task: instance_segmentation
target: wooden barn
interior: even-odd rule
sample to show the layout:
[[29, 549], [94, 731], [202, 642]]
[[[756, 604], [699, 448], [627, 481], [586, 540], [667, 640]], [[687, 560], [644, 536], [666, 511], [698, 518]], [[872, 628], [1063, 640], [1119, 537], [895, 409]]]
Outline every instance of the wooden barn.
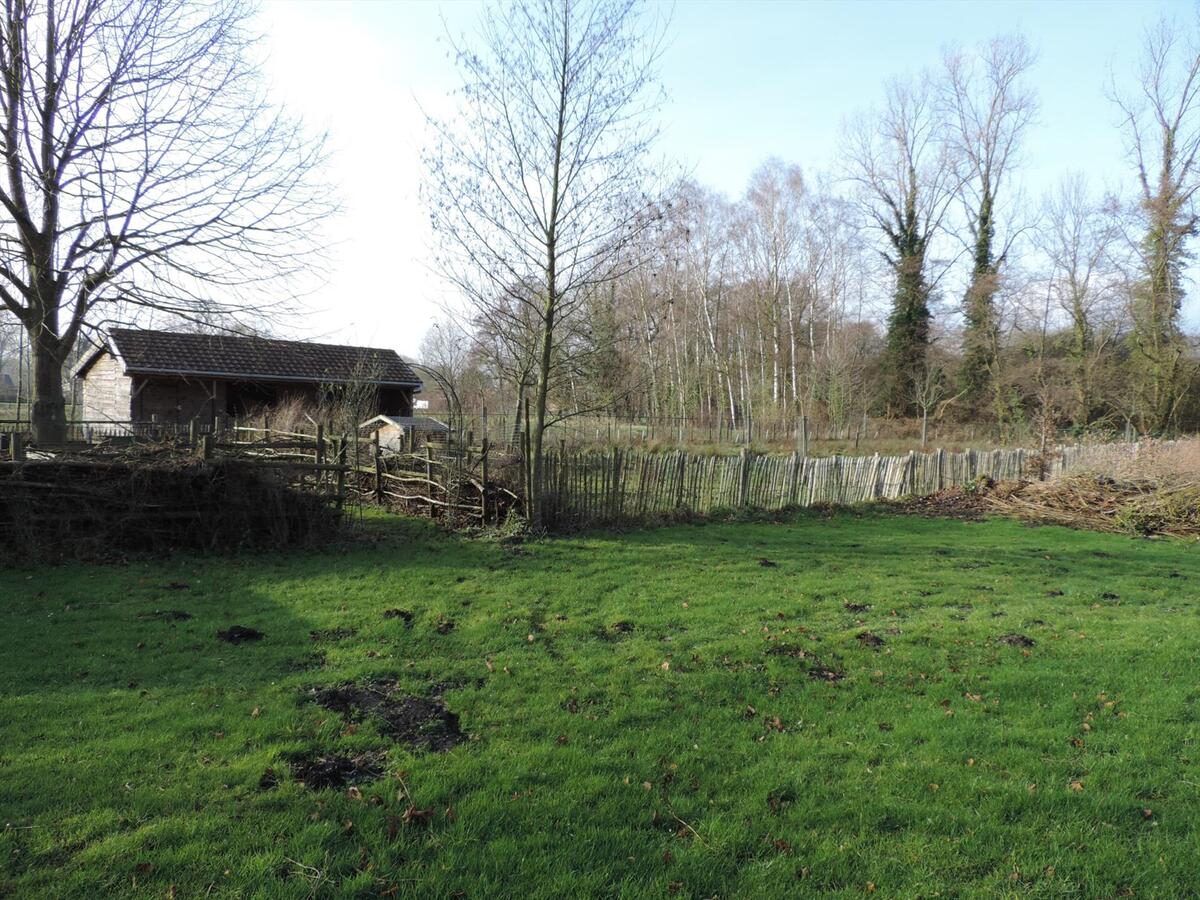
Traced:
[[82, 420], [89, 422], [140, 423], [153, 422], [214, 424], [223, 417], [241, 417], [253, 410], [296, 398], [316, 404], [323, 386], [360, 382], [366, 377], [378, 384], [378, 413], [403, 417], [412, 415], [414, 395], [421, 390], [422, 382], [394, 350], [213, 334], [201, 334], [129, 329], [111, 329], [105, 344], [84, 358], [74, 373], [81, 387]]

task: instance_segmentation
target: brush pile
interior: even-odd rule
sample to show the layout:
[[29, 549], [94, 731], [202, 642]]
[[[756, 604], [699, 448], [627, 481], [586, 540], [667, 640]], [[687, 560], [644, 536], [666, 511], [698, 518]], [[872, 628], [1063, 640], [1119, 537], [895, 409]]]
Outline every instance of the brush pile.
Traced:
[[1027, 483], [1016, 490], [984, 492], [982, 499], [990, 510], [1028, 520], [1103, 531], [1144, 535], [1200, 536], [1200, 438], [1173, 442], [1146, 441], [1136, 444], [1106, 445], [1093, 448], [1066, 474], [1047, 481]]
[[75, 453], [0, 464], [0, 561], [18, 562], [71, 558], [115, 558], [130, 552], [158, 552], [177, 549], [222, 550], [249, 548], [277, 549], [318, 544], [335, 534], [341, 518], [333, 498], [301, 489], [289, 481], [287, 469], [263, 467], [250, 460], [231, 458], [202, 461], [166, 447], [143, 446], [109, 454]]

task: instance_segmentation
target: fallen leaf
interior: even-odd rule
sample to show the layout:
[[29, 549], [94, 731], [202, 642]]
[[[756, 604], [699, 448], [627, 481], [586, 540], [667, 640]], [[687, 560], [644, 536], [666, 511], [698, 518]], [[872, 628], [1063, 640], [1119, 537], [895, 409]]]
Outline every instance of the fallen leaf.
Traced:
[[428, 824], [434, 814], [434, 807], [421, 808], [411, 805], [403, 812], [402, 820], [405, 824], [409, 824], [423, 826]]

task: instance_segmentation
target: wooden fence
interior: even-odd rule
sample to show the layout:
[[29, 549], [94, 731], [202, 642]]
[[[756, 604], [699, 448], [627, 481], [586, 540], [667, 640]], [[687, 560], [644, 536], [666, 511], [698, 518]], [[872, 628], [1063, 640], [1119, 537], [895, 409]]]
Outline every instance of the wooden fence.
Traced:
[[616, 448], [595, 452], [550, 451], [546, 456], [537, 504], [540, 523], [551, 529], [682, 514], [705, 514], [725, 509], [750, 508], [769, 510], [827, 504], [844, 505], [930, 494], [953, 485], [964, 485], [983, 477], [999, 480], [1019, 480], [1056, 474], [1075, 457], [1069, 447], [1046, 462], [1024, 449], [1011, 450], [915, 453], [898, 456], [806, 457], [798, 453], [784, 456], [757, 455], [745, 450], [736, 456], [694, 455], [685, 452], [651, 453]]

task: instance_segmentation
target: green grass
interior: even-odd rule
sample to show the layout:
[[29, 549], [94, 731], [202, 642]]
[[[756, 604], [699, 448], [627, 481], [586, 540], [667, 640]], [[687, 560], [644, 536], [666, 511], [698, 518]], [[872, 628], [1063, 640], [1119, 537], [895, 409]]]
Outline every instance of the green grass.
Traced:
[[[1200, 882], [1200, 773], [1196, 770], [1200, 572], [1197, 546], [1023, 526], [845, 514], [781, 524], [713, 524], [532, 542], [520, 551], [441, 536], [423, 524], [379, 522], [375, 541], [324, 554], [72, 566], [0, 573], [0, 895], [27, 896], [468, 896], [787, 897], [819, 894], [897, 896], [1190, 896]], [[471, 740], [445, 753], [412, 753], [386, 740], [369, 720], [356, 729], [303, 697], [307, 687], [388, 675], [419, 695], [440, 681]], [[351, 791], [310, 791], [291, 778], [284, 756], [301, 751], [348, 752], [386, 747], [388, 776]], [[230, 647], [213, 634], [234, 622], [266, 631], [264, 642]], [[175, 624], [138, 617], [158, 608], [186, 609], [195, 618]], [[814, 655], [845, 678], [831, 683], [807, 676]], [[405, 795], [434, 814], [425, 824], [404, 821]], [[312, 629], [356, 628], [353, 638], [317, 644]], [[1036, 640], [1029, 651], [995, 642], [1012, 631]], [[412, 629], [381, 614], [392, 606], [415, 612]], [[857, 638], [867, 628], [887, 641], [875, 651]], [[259, 790], [267, 766], [281, 773], [277, 788]], [[769, 649], [804, 649], [806, 659]]]

